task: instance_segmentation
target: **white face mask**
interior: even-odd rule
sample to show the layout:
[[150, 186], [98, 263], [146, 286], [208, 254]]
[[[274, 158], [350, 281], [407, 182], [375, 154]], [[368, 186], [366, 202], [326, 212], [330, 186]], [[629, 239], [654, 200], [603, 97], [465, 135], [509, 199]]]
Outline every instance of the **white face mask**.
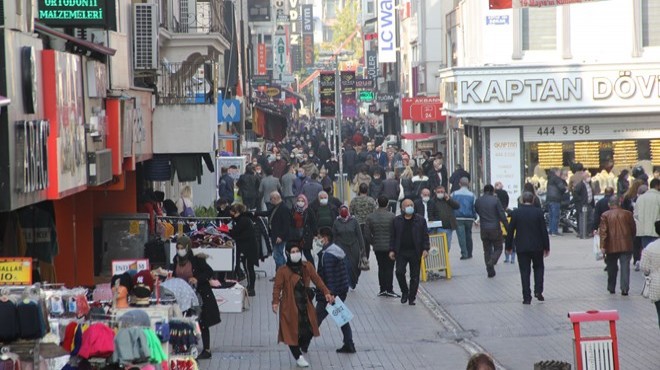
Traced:
[[442, 199], [445, 197], [445, 193], [437, 193], [437, 198]]
[[301, 261], [302, 257], [302, 254], [299, 252], [295, 253], [291, 253], [289, 257], [291, 262], [293, 263], [297, 263]]
[[300, 207], [304, 207], [305, 203], [303, 202], [297, 202], [297, 206]]
[[178, 249], [177, 252], [178, 256], [183, 257], [185, 257], [187, 254], [187, 250], [185, 249]]
[[415, 207], [409, 206], [405, 208], [405, 213], [409, 215], [412, 215], [414, 212], [414, 208]]
[[323, 205], [327, 205], [328, 203], [328, 199], [326, 198], [324, 199], [320, 199], [320, 204]]
[[430, 198], [429, 196], [423, 196], [422, 198], [423, 202], [428, 202]]

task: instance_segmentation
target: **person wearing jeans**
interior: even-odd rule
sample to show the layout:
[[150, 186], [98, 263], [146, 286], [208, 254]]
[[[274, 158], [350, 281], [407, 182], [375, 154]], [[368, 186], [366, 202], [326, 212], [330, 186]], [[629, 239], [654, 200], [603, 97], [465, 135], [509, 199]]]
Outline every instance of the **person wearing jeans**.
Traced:
[[254, 213], [258, 216], [268, 217], [268, 223], [270, 231], [271, 240], [273, 245], [273, 256], [276, 266], [276, 270], [278, 269], [286, 263], [284, 252], [289, 235], [289, 231], [291, 224], [291, 213], [290, 211], [283, 202], [280, 193], [275, 191], [270, 194], [270, 203], [274, 206], [270, 211]]
[[456, 230], [458, 240], [461, 251], [461, 261], [472, 257], [473, 246], [472, 237], [472, 227], [476, 218], [475, 203], [475, 195], [468, 189], [469, 181], [467, 177], [464, 177], [459, 180], [460, 189], [452, 193], [452, 198], [459, 204], [459, 208], [454, 210], [454, 217], [455, 215], [457, 225]]

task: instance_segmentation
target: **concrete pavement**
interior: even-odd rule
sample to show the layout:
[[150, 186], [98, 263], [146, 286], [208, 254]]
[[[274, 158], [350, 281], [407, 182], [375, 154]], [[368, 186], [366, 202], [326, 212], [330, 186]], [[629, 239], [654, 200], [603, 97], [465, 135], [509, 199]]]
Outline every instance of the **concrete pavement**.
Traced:
[[[631, 282], [630, 295], [626, 297], [621, 296], [617, 280], [617, 293], [611, 296], [606, 289], [606, 274], [603, 270], [604, 262], [595, 260], [592, 254], [592, 239], [581, 240], [570, 234], [560, 237], [551, 237], [551, 254], [545, 261], [545, 302], [538, 302], [535, 298], [530, 306], [522, 305], [522, 294], [517, 264], [503, 264], [503, 256], [496, 267], [497, 275], [494, 279], [487, 279], [483, 259], [482, 245], [478, 232], [473, 232], [474, 259], [461, 261], [457, 239], [455, 235], [450, 253], [453, 273], [452, 280], [431, 281], [422, 285], [424, 289], [460, 327], [460, 333], [486, 350], [505, 368], [513, 370], [532, 369], [535, 362], [546, 360], [560, 360], [573, 363], [572, 328], [566, 314], [570, 311], [617, 309], [621, 317], [617, 324], [621, 365], [621, 369], [660, 369], [660, 353], [657, 349], [660, 342], [660, 335], [655, 308], [651, 302], [640, 295], [644, 280], [641, 272], [631, 271]], [[586, 324], [584, 335], [605, 334], [609, 332], [605, 324]]]

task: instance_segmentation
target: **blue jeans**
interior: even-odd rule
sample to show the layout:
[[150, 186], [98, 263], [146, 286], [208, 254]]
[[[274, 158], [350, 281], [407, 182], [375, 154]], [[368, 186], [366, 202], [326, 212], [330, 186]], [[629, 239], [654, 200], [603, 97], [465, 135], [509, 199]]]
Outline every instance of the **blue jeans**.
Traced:
[[438, 228], [437, 231], [439, 233], [445, 233], [447, 239], [447, 243], [448, 251], [449, 251], [451, 247], [452, 235], [452, 229]]
[[284, 253], [286, 242], [283, 242], [278, 244], [274, 243], [273, 256], [274, 260], [276, 264], [276, 269], [277, 269], [281, 266], [285, 265], [286, 261], [284, 254]]
[[560, 202], [548, 202], [549, 216], [549, 234], [558, 234], [559, 221], [560, 213]]
[[472, 226], [474, 222], [473, 220], [457, 220], [457, 227], [456, 231], [461, 251], [461, 256], [466, 258], [472, 256], [473, 247], [472, 236]]

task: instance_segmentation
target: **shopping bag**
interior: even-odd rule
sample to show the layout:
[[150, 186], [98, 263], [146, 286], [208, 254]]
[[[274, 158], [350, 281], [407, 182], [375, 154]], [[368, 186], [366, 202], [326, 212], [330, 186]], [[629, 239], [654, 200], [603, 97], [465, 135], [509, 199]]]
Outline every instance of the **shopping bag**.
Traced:
[[353, 316], [352, 312], [348, 308], [339, 297], [335, 297], [335, 301], [334, 304], [327, 304], [326, 310], [338, 326], [341, 327], [343, 326], [352, 320]]
[[596, 261], [601, 261], [604, 257], [602, 251], [600, 248], [600, 238], [597, 234], [593, 239], [593, 251]]
[[649, 276], [645, 276], [645, 280], [643, 288], [641, 294], [644, 298], [649, 298], [650, 294], [651, 277]]

